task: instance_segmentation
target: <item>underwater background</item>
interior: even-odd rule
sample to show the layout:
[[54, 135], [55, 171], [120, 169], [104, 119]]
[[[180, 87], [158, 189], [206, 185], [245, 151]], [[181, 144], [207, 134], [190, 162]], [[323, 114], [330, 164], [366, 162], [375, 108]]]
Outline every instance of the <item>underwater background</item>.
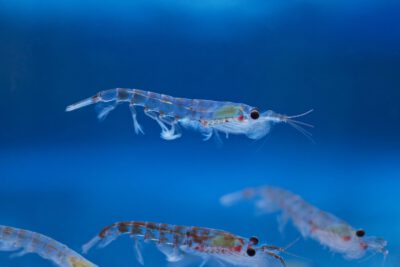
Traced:
[[[368, 235], [384, 236], [388, 241], [390, 253], [384, 266], [400, 266], [400, 52], [400, 2], [387, 0], [326, 0], [203, 0], [37, 1], [0, 1], [0, 223], [43, 233], [77, 250], [108, 224], [122, 220], [140, 220], [219, 228], [244, 236], [257, 236], [264, 242], [284, 247], [300, 236], [290, 223], [282, 235], [278, 230], [275, 214], [258, 216], [250, 203], [224, 209], [218, 202], [221, 195], [247, 187], [267, 184], [283, 187], [301, 196], [309, 202], [347, 221], [356, 228], [364, 228]], [[145, 135], [135, 135], [128, 106], [121, 105], [99, 124], [92, 107], [66, 114], [66, 106], [102, 90], [116, 87], [138, 88], [181, 97], [240, 102], [286, 114], [297, 114], [313, 108], [315, 112], [301, 119], [316, 126], [312, 131], [315, 144], [287, 125], [277, 125], [265, 139], [254, 142], [242, 136], [230, 136], [221, 147], [211, 141], [203, 142], [199, 133], [184, 130], [182, 139], [167, 142], [159, 138], [159, 125], [145, 117], [138, 107], [139, 121], [144, 127]], [[300, 240], [287, 251], [308, 259], [304, 266], [323, 267], [381, 266], [382, 254], [365, 261], [349, 261], [324, 249], [314, 240]], [[122, 238], [105, 249], [92, 251], [86, 258], [101, 266], [137, 266], [130, 238]], [[0, 267], [53, 266], [34, 254], [10, 260], [9, 253], [0, 252]], [[146, 266], [167, 266], [164, 256], [149, 244], [144, 251]], [[304, 261], [296, 257], [284, 256], [287, 261]]]

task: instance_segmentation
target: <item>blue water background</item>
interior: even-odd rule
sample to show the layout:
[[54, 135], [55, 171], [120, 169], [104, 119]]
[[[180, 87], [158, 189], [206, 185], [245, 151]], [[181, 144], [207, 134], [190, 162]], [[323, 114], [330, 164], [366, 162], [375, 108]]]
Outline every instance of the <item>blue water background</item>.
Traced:
[[[400, 266], [400, 104], [400, 1], [360, 1], [274, 0], [108, 1], [0, 1], [0, 223], [44, 233], [77, 250], [107, 224], [121, 220], [141, 220], [220, 228], [245, 236], [257, 235], [263, 241], [284, 247], [299, 236], [290, 224], [282, 236], [278, 230], [275, 216], [256, 216], [250, 203], [226, 209], [220, 206], [218, 200], [221, 195], [248, 186], [268, 184], [281, 186], [301, 195], [310, 202], [344, 219], [356, 227], [365, 228], [368, 234], [383, 236], [388, 240], [390, 253], [385, 266]], [[103, 123], [98, 123], [92, 108], [69, 113], [63, 112], [67, 105], [103, 89], [125, 87], [151, 90], [176, 96], [241, 102], [287, 114], [297, 114], [314, 107], [315, 112], [303, 119], [313, 124], [314, 144], [289, 126], [278, 125], [265, 140], [254, 142], [243, 137], [231, 136], [220, 148], [213, 141], [203, 142], [199, 134], [185, 131], [183, 138], [169, 142], [160, 139], [157, 123], [140, 114], [139, 119], [147, 134], [143, 136], [135, 136], [127, 105], [120, 106]], [[379, 266], [383, 257], [379, 256], [364, 262], [343, 260], [340, 255], [334, 255], [311, 240], [297, 242], [289, 252], [314, 260], [309, 266], [339, 267]], [[135, 261], [130, 240], [123, 238], [105, 249], [92, 251], [88, 258], [101, 266], [140, 266]], [[49, 262], [32, 255], [10, 260], [9, 253], [0, 253], [0, 266], [52, 266]], [[145, 251], [146, 266], [166, 266], [163, 256], [148, 244]]]

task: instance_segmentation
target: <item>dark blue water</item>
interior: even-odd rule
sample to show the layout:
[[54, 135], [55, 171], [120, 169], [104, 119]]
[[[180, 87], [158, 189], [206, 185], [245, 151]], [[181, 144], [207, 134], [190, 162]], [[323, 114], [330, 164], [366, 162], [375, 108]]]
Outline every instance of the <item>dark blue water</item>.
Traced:
[[[147, 1], [0, 1], [0, 185], [0, 223], [41, 232], [63, 242], [77, 250], [106, 224], [121, 220], [142, 220], [220, 228], [245, 236], [257, 235], [268, 243], [285, 246], [299, 236], [290, 224], [283, 237], [278, 231], [275, 216], [256, 217], [251, 204], [228, 209], [219, 206], [220, 195], [249, 186], [268, 184], [284, 187], [303, 196], [306, 200], [344, 219], [356, 227], [365, 228], [368, 234], [383, 236], [388, 240], [390, 253], [385, 266], [400, 266], [400, 126], [400, 3], [396, 1], [294, 1], [195, 0]], [[181, 139], [169, 142], [159, 139], [160, 128], [141, 113], [139, 119], [147, 135], [135, 136], [127, 106], [120, 106], [102, 124], [96, 121], [94, 111], [90, 108], [70, 113], [63, 112], [67, 105], [102, 90], [116, 87], [142, 88], [176, 96], [241, 102], [287, 114], [297, 114], [314, 107], [315, 112], [303, 119], [317, 126], [312, 130], [316, 145], [288, 126], [278, 125], [266, 139], [254, 143], [244, 137], [232, 136], [220, 148], [212, 141], [204, 143], [199, 134], [186, 131]], [[383, 258], [379, 255], [365, 262], [343, 260], [340, 255], [334, 255], [311, 240], [295, 243], [290, 252], [313, 260], [311, 266], [378, 266]], [[129, 239], [122, 239], [105, 249], [92, 252], [88, 258], [101, 266], [137, 266]], [[0, 253], [0, 266], [52, 266], [35, 255], [9, 260], [9, 253]], [[145, 250], [146, 266], [166, 266], [163, 256], [150, 245]]]

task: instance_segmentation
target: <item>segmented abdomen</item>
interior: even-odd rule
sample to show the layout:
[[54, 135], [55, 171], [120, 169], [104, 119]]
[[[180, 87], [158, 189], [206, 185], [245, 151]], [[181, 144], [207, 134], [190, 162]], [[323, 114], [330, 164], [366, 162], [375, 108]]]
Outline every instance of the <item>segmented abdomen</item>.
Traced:
[[161, 114], [173, 117], [182, 118], [186, 118], [194, 120], [211, 119], [213, 114], [215, 110], [219, 108], [225, 102], [221, 102], [209, 100], [190, 99], [184, 98], [179, 98], [153, 92], [134, 89], [131, 92], [133, 93], [132, 102], [136, 105], [142, 106], [146, 109], [157, 112]]
[[0, 242], [2, 243], [2, 247], [8, 247], [11, 251], [12, 247], [14, 250], [21, 249], [25, 249], [30, 252], [34, 252], [45, 258], [49, 259], [55, 257], [60, 257], [60, 258], [64, 256], [63, 251], [66, 248], [62, 246], [57, 242], [47, 237], [37, 233], [26, 230], [14, 228], [6, 226], [0, 226]]
[[45, 259], [51, 260], [59, 266], [72, 267], [95, 267], [95, 265], [86, 260], [77, 253], [66, 246], [48, 237], [38, 233], [26, 230], [0, 225], [0, 251], [13, 251], [22, 249], [19, 255], [21, 256], [26, 253], [36, 253]]
[[216, 247], [223, 248], [233, 248], [236, 250], [244, 245], [244, 239], [223, 231], [214, 229], [199, 227], [191, 227], [149, 222], [117, 222], [103, 229], [99, 234], [100, 239], [106, 238], [115, 237], [121, 234], [130, 234], [131, 236], [138, 237], [158, 243], [172, 245], [176, 247], [181, 246], [187, 246], [190, 248], [207, 252], [212, 252], [212, 248]]

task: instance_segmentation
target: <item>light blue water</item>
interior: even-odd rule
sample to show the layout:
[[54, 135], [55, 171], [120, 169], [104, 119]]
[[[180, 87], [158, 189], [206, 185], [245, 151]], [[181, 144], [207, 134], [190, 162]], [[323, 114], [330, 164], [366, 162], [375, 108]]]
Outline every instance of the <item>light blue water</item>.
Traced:
[[[0, 2], [0, 104], [0, 223], [41, 232], [58, 240], [77, 250], [103, 227], [118, 220], [142, 220], [220, 228], [245, 236], [256, 235], [268, 243], [285, 246], [299, 236], [290, 224], [282, 237], [278, 230], [275, 216], [257, 216], [249, 203], [227, 209], [220, 206], [218, 200], [221, 195], [249, 186], [268, 184], [284, 187], [300, 195], [308, 201], [358, 227], [366, 229], [367, 234], [383, 236], [388, 240], [390, 253], [385, 266], [400, 266], [399, 250], [400, 244], [400, 138], [400, 49], [400, 4], [395, 1], [354, 1], [351, 5], [343, 1], [204, 1], [151, 1], [40, 1]], [[220, 149], [213, 141], [203, 143], [199, 134], [186, 131], [181, 139], [169, 142], [161, 140], [157, 124], [141, 114], [139, 118], [146, 132], [145, 136], [135, 136], [127, 105], [120, 106], [102, 124], [96, 121], [94, 111], [90, 108], [70, 113], [63, 112], [67, 105], [107, 88], [130, 87], [156, 91], [176, 96], [240, 102], [293, 115], [314, 108], [315, 112], [303, 119], [314, 124], [315, 145], [290, 127], [282, 125], [275, 128], [265, 141], [253, 142], [243, 137], [231, 136]], [[334, 255], [311, 240], [295, 243], [290, 252], [312, 260], [311, 266], [379, 266], [383, 257], [377, 256], [365, 262], [343, 260], [340, 255]], [[122, 238], [105, 249], [92, 251], [88, 258], [101, 266], [137, 266], [129, 239]], [[0, 253], [0, 266], [52, 266], [35, 255], [9, 260], [9, 253]], [[144, 252], [146, 266], [166, 266], [163, 256], [149, 244]]]

